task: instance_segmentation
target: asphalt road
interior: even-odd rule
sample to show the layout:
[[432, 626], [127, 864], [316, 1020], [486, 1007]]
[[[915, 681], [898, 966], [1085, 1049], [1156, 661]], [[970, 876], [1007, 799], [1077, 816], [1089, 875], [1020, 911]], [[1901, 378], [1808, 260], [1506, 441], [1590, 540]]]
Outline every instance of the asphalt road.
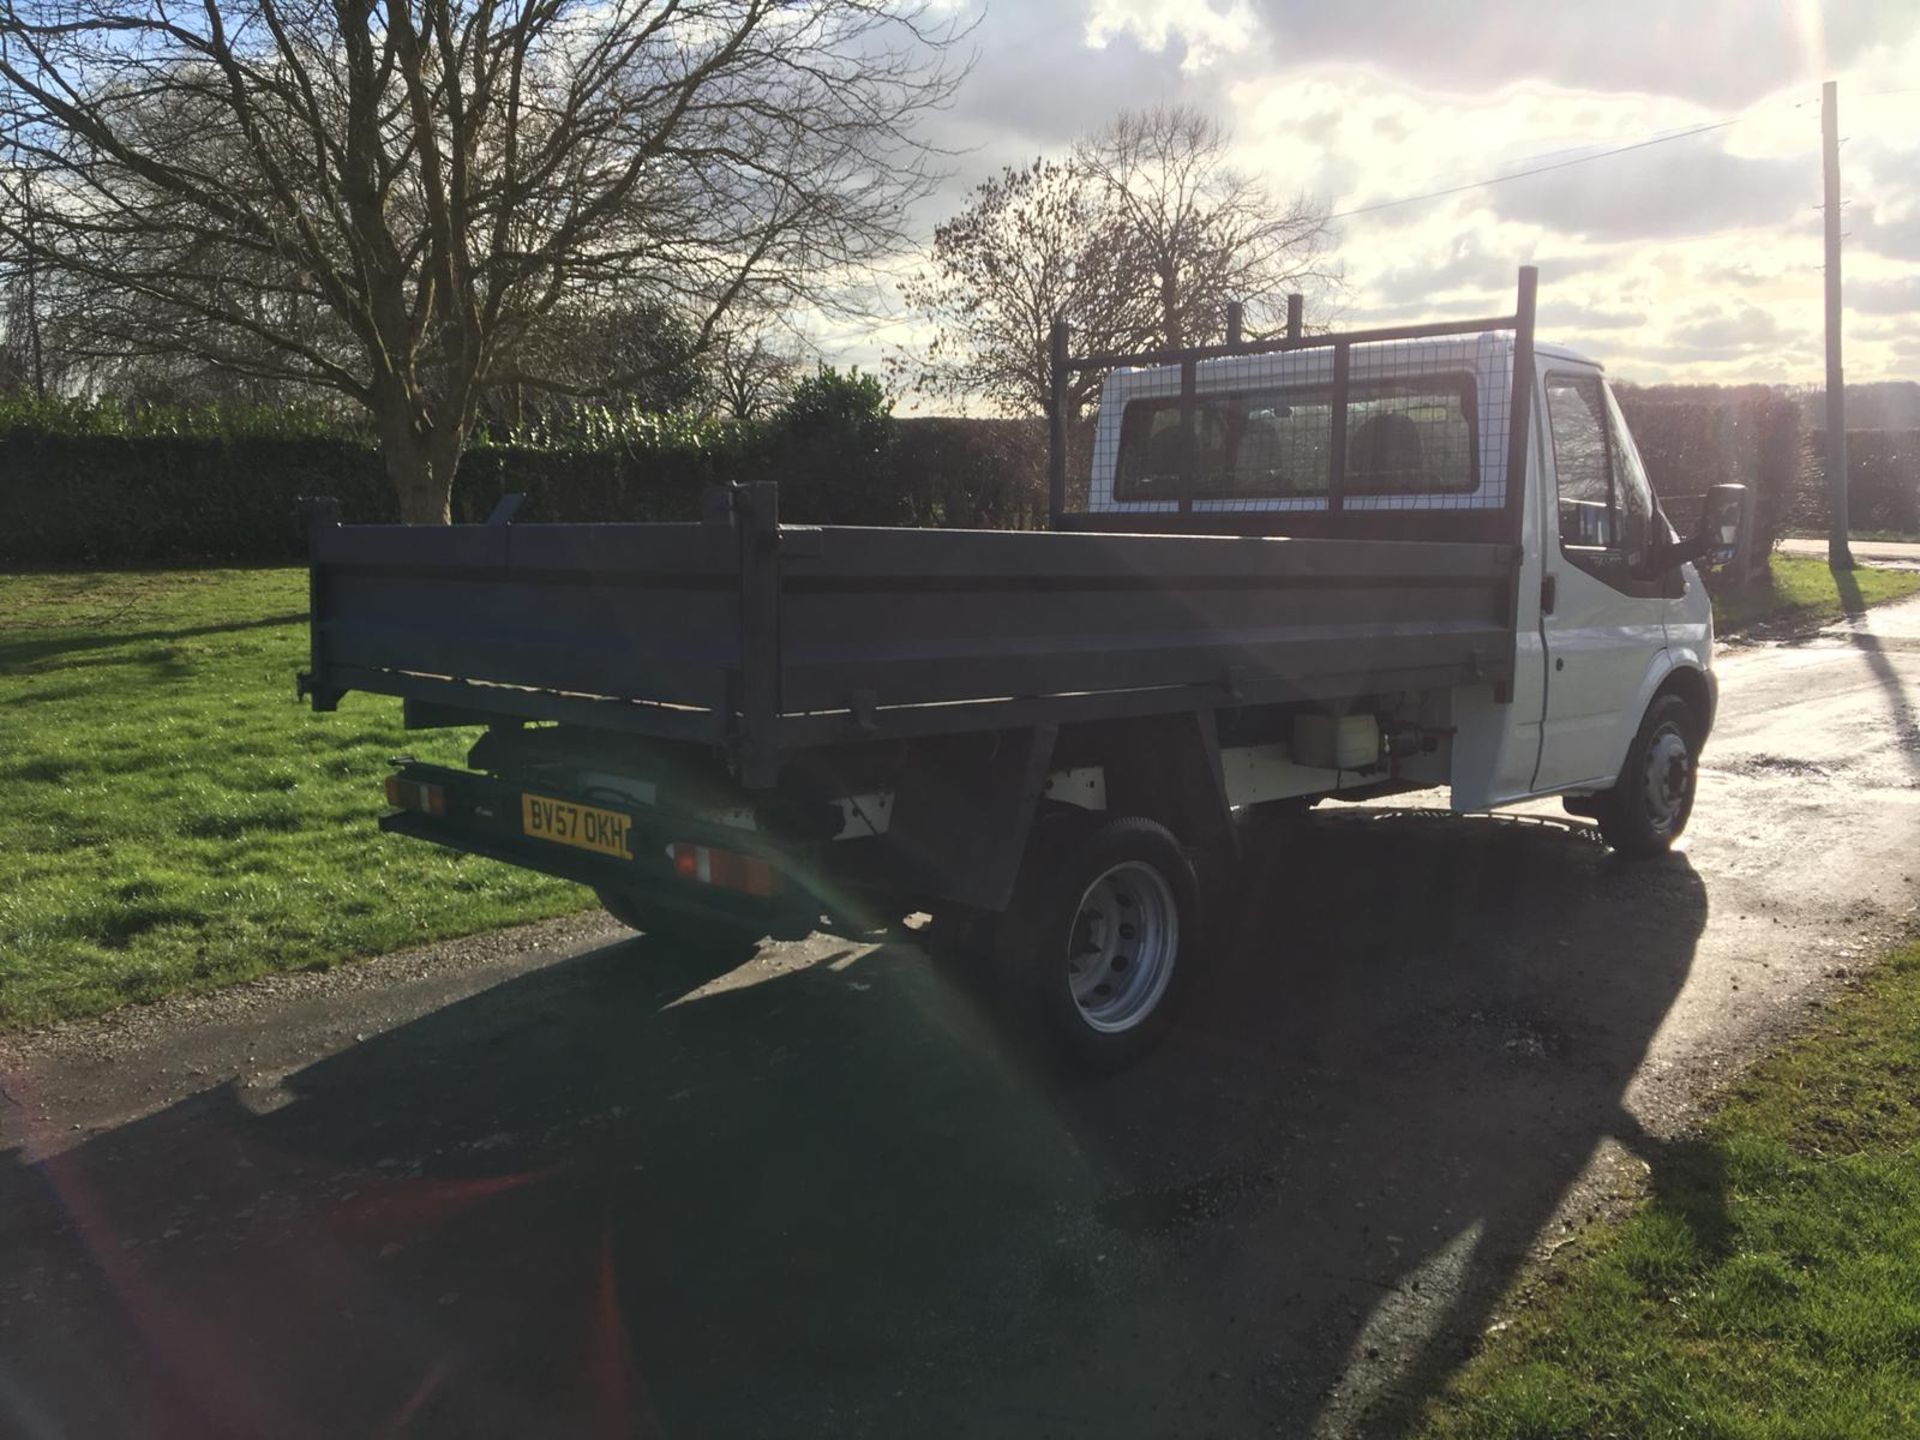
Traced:
[[0, 1061], [0, 1432], [29, 1436], [664, 1435], [679, 1437], [1156, 1437], [1383, 1433], [1458, 1362], [1526, 1260], [1662, 1161], [1714, 1076], [1796, 1021], [1913, 921], [1920, 868], [1920, 604], [1812, 640], [1727, 654], [1722, 712], [1687, 851], [1654, 866], [1623, 866], [1552, 808], [1506, 820], [1343, 810], [1262, 853], [1245, 880], [1232, 950], [1167, 1047], [1134, 1073], [1095, 1087], [1063, 1086], [1003, 1050], [969, 998], [905, 945], [865, 950], [815, 936], [723, 975], [594, 920], [560, 923], [157, 1007], [13, 1043]]

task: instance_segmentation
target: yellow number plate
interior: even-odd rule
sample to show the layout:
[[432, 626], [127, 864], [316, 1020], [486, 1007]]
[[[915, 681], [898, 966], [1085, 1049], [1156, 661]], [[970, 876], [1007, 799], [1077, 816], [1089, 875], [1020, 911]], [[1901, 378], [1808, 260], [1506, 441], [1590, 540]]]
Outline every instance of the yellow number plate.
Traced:
[[523, 831], [526, 835], [618, 858], [629, 858], [628, 837], [628, 817], [620, 813], [545, 797], [523, 793], [522, 800]]

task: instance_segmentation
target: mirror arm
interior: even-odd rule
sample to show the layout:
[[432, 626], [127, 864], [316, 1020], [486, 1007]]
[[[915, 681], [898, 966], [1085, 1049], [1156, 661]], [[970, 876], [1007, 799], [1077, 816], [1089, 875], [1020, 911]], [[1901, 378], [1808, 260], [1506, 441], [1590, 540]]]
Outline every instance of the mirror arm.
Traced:
[[1671, 542], [1662, 548], [1661, 557], [1664, 568], [1672, 568], [1687, 563], [1697, 561], [1707, 556], [1713, 547], [1708, 536], [1703, 533]]
[[1636, 578], [1646, 581], [1658, 580], [1687, 563], [1699, 560], [1709, 554], [1712, 547], [1706, 535], [1695, 535], [1671, 541], [1661, 541], [1652, 546], [1646, 559], [1634, 571]]

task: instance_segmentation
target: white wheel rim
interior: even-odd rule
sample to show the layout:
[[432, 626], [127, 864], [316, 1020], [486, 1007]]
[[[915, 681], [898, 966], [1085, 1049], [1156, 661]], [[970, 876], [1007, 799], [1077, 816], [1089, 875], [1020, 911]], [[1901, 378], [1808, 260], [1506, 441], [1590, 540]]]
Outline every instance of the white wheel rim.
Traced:
[[1179, 941], [1178, 910], [1170, 884], [1158, 870], [1143, 861], [1126, 861], [1103, 872], [1084, 890], [1069, 930], [1067, 949], [1067, 983], [1081, 1018], [1092, 1029], [1106, 1034], [1125, 1032], [1146, 1021], [1164, 997], [1176, 963]]
[[1657, 832], [1664, 835], [1673, 830], [1685, 805], [1691, 782], [1693, 763], [1690, 748], [1684, 735], [1675, 726], [1666, 725], [1655, 735], [1648, 751], [1644, 782], [1644, 796], [1648, 817]]

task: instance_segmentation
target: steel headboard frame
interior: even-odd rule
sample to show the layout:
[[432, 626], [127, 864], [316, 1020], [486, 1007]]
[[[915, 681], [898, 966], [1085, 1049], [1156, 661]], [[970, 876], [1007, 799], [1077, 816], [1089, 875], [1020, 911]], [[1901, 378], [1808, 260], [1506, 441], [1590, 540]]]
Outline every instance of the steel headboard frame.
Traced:
[[[1269, 339], [1240, 339], [1240, 306], [1231, 307], [1228, 343], [1132, 353], [1071, 354], [1069, 327], [1057, 321], [1050, 334], [1049, 473], [1050, 528], [1055, 530], [1228, 531], [1239, 533], [1287, 533], [1302, 527], [1303, 517], [1350, 514], [1346, 443], [1327, 444], [1324, 509], [1313, 510], [1195, 508], [1200, 449], [1196, 433], [1199, 364], [1210, 360], [1322, 350], [1331, 351], [1331, 435], [1346, 437], [1355, 347], [1506, 332], [1513, 333], [1511, 391], [1505, 398], [1507, 539], [1519, 541], [1532, 395], [1537, 269], [1528, 265], [1519, 271], [1515, 312], [1507, 315], [1314, 335], [1304, 334], [1300, 296], [1288, 296], [1286, 333]], [[1072, 422], [1067, 398], [1070, 377], [1089, 371], [1179, 366], [1178, 508], [1159, 512], [1094, 513], [1068, 506]]]

